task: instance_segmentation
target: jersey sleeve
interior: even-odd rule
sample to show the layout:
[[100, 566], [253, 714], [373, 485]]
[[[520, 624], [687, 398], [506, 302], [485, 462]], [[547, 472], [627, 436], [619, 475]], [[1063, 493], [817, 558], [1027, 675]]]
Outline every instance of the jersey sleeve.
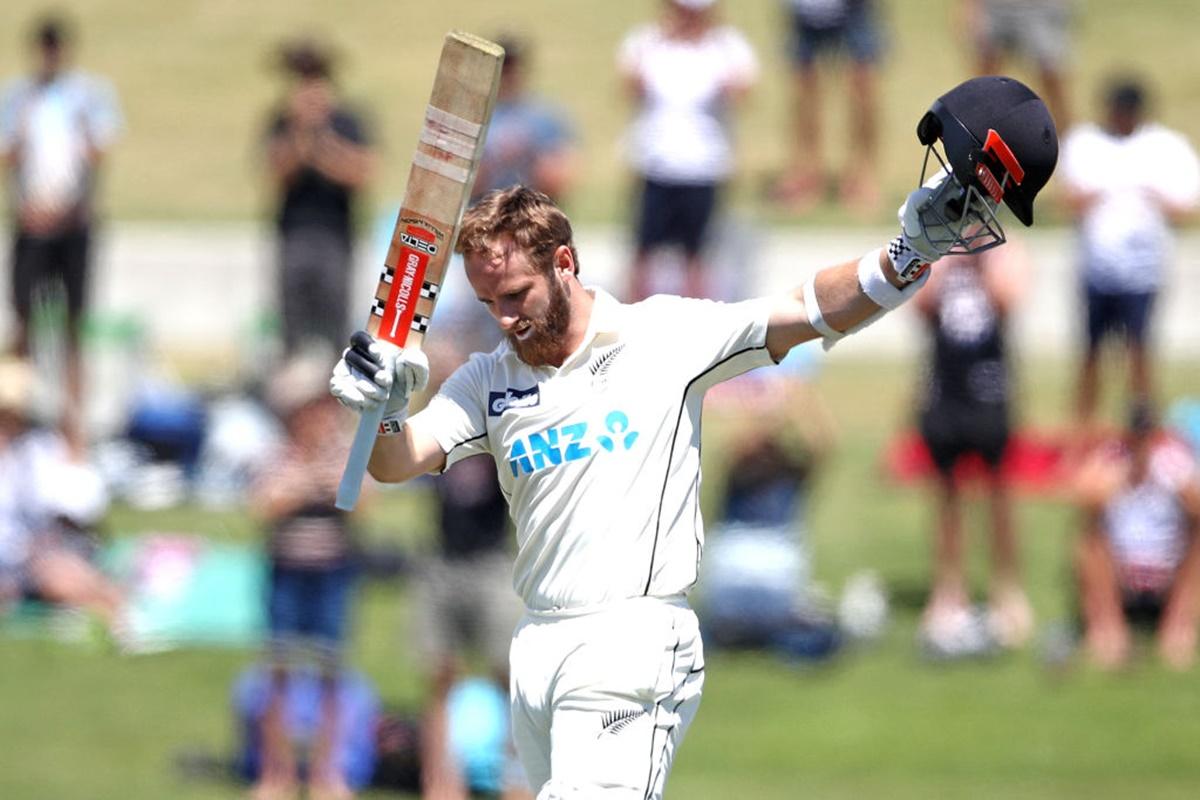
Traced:
[[364, 146], [371, 144], [371, 138], [370, 133], [362, 117], [349, 109], [341, 109], [331, 117], [331, 126], [338, 135], [357, 145]]
[[489, 355], [477, 353], [450, 375], [424, 409], [410, 418], [407, 424], [432, 435], [446, 456], [446, 469], [462, 458], [491, 452], [487, 434], [487, 404], [491, 361]]
[[771, 306], [770, 298], [760, 298], [732, 303], [657, 295], [638, 305], [640, 323], [654, 332], [653, 338], [661, 349], [660, 357], [665, 369], [680, 369], [688, 383], [699, 383], [707, 387], [760, 366], [766, 366], [774, 363], [766, 347], [766, 338]]
[[643, 59], [650, 32], [648, 28], [643, 26], [635, 29], [628, 33], [619, 45], [616, 61], [619, 72], [625, 76], [641, 76]]
[[105, 79], [93, 78], [87, 90], [87, 99], [84, 111], [84, 115], [89, 137], [97, 148], [103, 150], [112, 146], [119, 137], [124, 127], [124, 120], [117, 94], [113, 85]]
[[1096, 169], [1092, 143], [1096, 140], [1091, 126], [1083, 126], [1070, 132], [1064, 139], [1058, 172], [1058, 176], [1072, 191], [1089, 192], [1102, 188], [1097, 176], [1102, 172]]
[[1167, 168], [1160, 171], [1159, 184], [1155, 188], [1171, 202], [1184, 207], [1195, 207], [1200, 200], [1200, 163], [1194, 150], [1184, 136], [1170, 131], [1164, 138], [1163, 146], [1160, 151], [1160, 155], [1165, 155], [1161, 161]]
[[18, 141], [22, 118], [21, 107], [24, 93], [21, 84], [16, 81], [9, 81], [0, 92], [0, 154], [7, 155], [13, 148]]
[[727, 56], [729, 75], [729, 80], [741, 86], [749, 86], [757, 80], [759, 72], [759, 63], [754, 51], [748, 40], [740, 32], [730, 27], [727, 31], [725, 46]]
[[533, 126], [535, 142], [540, 150], [554, 152], [565, 149], [571, 145], [575, 137], [571, 126], [555, 107], [541, 106], [537, 111]]

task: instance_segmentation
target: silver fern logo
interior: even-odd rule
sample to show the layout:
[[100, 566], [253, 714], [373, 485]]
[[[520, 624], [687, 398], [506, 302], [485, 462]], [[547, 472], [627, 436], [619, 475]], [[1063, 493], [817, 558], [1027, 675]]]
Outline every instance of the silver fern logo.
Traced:
[[648, 713], [643, 709], [629, 709], [627, 710], [606, 712], [602, 718], [601, 730], [597, 738], [607, 735], [617, 735], [630, 726], [640, 718]]
[[589, 366], [592, 377], [593, 386], [597, 389], [603, 389], [607, 382], [607, 374], [616, 358], [622, 351], [626, 347], [624, 343], [611, 348], [594, 359]]

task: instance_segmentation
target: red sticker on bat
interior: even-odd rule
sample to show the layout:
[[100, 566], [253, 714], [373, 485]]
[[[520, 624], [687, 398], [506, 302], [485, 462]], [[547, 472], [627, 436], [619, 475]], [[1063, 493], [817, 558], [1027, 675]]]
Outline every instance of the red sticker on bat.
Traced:
[[438, 254], [439, 246], [436, 232], [408, 223], [399, 234], [399, 245], [394, 276], [376, 336], [403, 347], [411, 327], [424, 278], [430, 259]]

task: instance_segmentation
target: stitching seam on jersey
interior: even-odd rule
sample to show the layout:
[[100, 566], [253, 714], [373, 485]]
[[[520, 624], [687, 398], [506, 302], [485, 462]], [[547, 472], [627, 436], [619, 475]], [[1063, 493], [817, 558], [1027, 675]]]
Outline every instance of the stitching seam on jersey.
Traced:
[[656, 516], [655, 536], [651, 552], [649, 570], [643, 596], [648, 596], [654, 572], [654, 566], [659, 538], [661, 530], [661, 518], [663, 504], [670, 474], [670, 467], [672, 462], [680, 424], [686, 405], [687, 396], [694, 384], [706, 375], [730, 360], [749, 352], [768, 349], [765, 344], [763, 346], [749, 347], [731, 354], [693, 377], [688, 383], [682, 395], [669, 451], [664, 479]]
[[[488, 432], [485, 432], [458, 443], [454, 444], [446, 454], [448, 460], [449, 455], [457, 448], [486, 437]], [[442, 469], [439, 474], [444, 474], [448, 466]]]
[[[655, 738], [658, 731], [657, 723], [659, 710], [662, 705], [661, 701], [655, 704], [651, 741], [650, 772], [648, 776], [647, 787], [643, 800], [646, 800], [652, 796], [654, 787], [657, 780], [657, 773], [655, 760], [653, 756]], [[679, 648], [682, 642], [682, 637], [677, 634], [677, 641], [672, 650], [672, 656], [671, 675], [674, 676]], [[673, 726], [664, 732], [665, 739], [661, 749], [664, 757], [670, 742], [670, 735], [675, 726]], [[683, 681], [674, 686], [673, 693], [680, 691], [687, 681], [687, 677], [685, 674]], [[676, 630], [676, 623], [672, 619], [672, 629]], [[682, 702], [675, 707], [676, 712]]]

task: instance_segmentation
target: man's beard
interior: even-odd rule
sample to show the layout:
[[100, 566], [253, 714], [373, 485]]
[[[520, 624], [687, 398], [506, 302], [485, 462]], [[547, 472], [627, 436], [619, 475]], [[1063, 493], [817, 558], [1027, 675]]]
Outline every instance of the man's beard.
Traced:
[[510, 345], [522, 361], [531, 366], [538, 367], [557, 364], [570, 321], [570, 308], [568, 294], [559, 281], [552, 277], [550, 281], [549, 306], [543, 318], [530, 320], [530, 333], [521, 341], [512, 333], [506, 334]]

